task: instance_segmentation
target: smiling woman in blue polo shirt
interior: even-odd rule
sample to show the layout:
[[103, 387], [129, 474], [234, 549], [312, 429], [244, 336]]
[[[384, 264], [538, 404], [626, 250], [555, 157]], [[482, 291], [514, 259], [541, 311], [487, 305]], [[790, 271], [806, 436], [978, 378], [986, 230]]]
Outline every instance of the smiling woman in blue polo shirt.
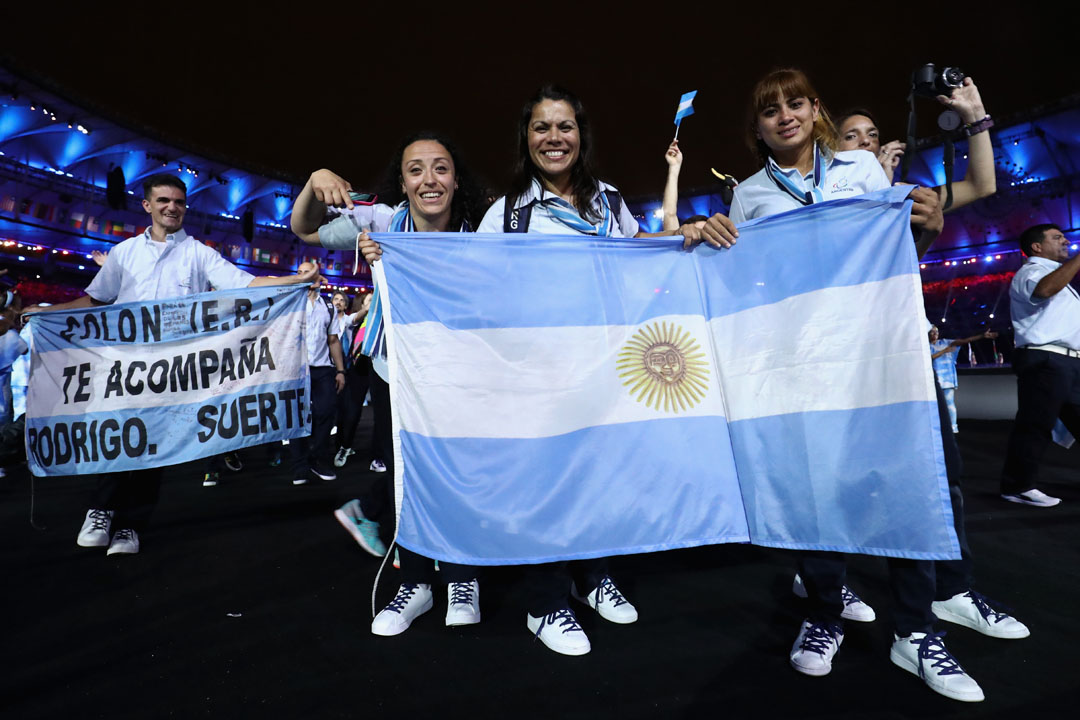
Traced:
[[[746, 140], [763, 168], [736, 187], [729, 219], [737, 223], [798, 209], [819, 202], [854, 196], [888, 188], [891, 184], [874, 155], [864, 150], [840, 151], [840, 138], [825, 107], [806, 75], [800, 70], [787, 69], [770, 72], [755, 85], [747, 113]], [[890, 559], [890, 576], [895, 603], [894, 618], [896, 635], [890, 656], [894, 663], [923, 677], [931, 688], [952, 698], [976, 701], [984, 698], [980, 688], [955, 662], [933, 630], [933, 563]], [[808, 612], [790, 653], [790, 662], [797, 671], [814, 676], [827, 675], [843, 637], [842, 618], [872, 619], [872, 612], [865, 618], [850, 615], [851, 608], [870, 610], [844, 586], [846, 560], [840, 553], [808, 552], [800, 553], [800, 571], [808, 596]], [[942, 222], [936, 193], [917, 187], [913, 191], [912, 225], [924, 249], [940, 231]], [[718, 231], [719, 225], [716, 215], [707, 222], [706, 233]]]

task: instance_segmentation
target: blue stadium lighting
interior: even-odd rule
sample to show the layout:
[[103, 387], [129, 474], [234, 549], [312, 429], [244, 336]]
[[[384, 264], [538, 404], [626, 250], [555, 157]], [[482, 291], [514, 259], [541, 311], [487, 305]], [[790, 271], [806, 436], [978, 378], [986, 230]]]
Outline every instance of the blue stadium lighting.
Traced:
[[988, 255], [985, 257], [985, 261], [987, 262], [991, 262], [995, 259], [993, 255]]

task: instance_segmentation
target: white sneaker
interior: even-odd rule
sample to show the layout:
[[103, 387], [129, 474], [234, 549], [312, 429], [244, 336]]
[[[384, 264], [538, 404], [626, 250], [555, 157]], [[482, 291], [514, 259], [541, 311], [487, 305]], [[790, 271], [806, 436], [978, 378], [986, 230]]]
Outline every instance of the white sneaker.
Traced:
[[335, 466], [339, 468], [345, 466], [348, 459], [354, 452], [352, 449], [343, 447], [337, 451], [333, 462]]
[[831, 672], [832, 660], [843, 640], [843, 630], [838, 626], [825, 623], [815, 623], [805, 619], [790, 654], [790, 662], [793, 668], [804, 674], [812, 676], [824, 676]]
[[575, 656], [587, 654], [592, 648], [587, 636], [579, 624], [572, 610], [565, 608], [538, 618], [527, 614], [527, 627], [542, 643], [550, 649], [561, 654]]
[[960, 593], [945, 601], [936, 601], [932, 603], [932, 611], [939, 619], [968, 627], [991, 637], [1007, 639], [1019, 639], [1028, 637], [1031, 633], [1026, 626], [1007, 613], [994, 610], [991, 606], [989, 599], [973, 590], [964, 593]]
[[984, 700], [983, 692], [975, 680], [968, 675], [946, 649], [941, 639], [942, 634], [912, 633], [909, 637], [901, 638], [896, 636], [890, 652], [890, 658], [894, 664], [920, 677], [932, 690], [952, 699], [967, 702], [979, 702]]
[[448, 584], [448, 603], [445, 621], [446, 626], [461, 626], [475, 624], [481, 622], [481, 617], [478, 598], [479, 594], [478, 581], [474, 579], [469, 582], [456, 582]]
[[[872, 607], [865, 602], [845, 585], [841, 589], [844, 608], [841, 614], [841, 618], [859, 622], [873, 622], [876, 618], [876, 614]], [[797, 572], [793, 581], [792, 592], [798, 597], [806, 599], [809, 595], [800, 576]]]
[[1051, 497], [1037, 489], [1030, 490], [1016, 494], [1003, 494], [1002, 498], [1008, 501], [1038, 507], [1050, 507], [1058, 505], [1061, 501], [1060, 498]]
[[111, 522], [114, 512], [110, 510], [90, 509], [87, 513], [83, 524], [77, 538], [77, 545], [84, 547], [101, 547], [110, 545], [110, 530]]
[[107, 555], [120, 554], [137, 554], [140, 550], [140, 543], [137, 533], [132, 529], [125, 528], [117, 531], [114, 535], [107, 551]]
[[387, 468], [383, 461], [378, 459], [373, 459], [368, 469], [373, 472], [380, 473], [386, 472]]
[[373, 620], [371, 629], [373, 634], [384, 636], [393, 636], [404, 632], [410, 625], [413, 620], [431, 609], [433, 605], [433, 596], [429, 584], [401, 584], [396, 596]]
[[620, 624], [629, 624], [635, 622], [638, 618], [638, 613], [636, 609], [622, 594], [609, 576], [605, 576], [597, 587], [585, 597], [579, 595], [576, 587], [572, 583], [571, 592], [572, 596], [580, 602], [585, 603], [597, 611], [600, 616], [608, 621]]

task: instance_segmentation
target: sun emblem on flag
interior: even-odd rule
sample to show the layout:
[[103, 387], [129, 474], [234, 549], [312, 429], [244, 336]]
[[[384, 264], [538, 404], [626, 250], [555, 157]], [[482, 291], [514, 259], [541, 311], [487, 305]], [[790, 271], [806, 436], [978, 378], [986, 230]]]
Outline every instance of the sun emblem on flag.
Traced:
[[690, 409], [703, 399], [708, 389], [709, 373], [703, 350], [690, 333], [674, 323], [660, 322], [639, 329], [619, 353], [616, 364], [619, 377], [636, 401], [645, 403], [648, 407], [667, 412], [677, 412]]

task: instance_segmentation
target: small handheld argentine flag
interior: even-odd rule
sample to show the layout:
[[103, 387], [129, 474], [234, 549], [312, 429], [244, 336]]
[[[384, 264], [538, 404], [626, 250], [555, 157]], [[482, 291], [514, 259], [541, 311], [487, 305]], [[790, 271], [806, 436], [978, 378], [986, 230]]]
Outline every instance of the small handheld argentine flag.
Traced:
[[696, 90], [681, 95], [674, 122], [676, 126], [675, 138], [677, 139], [680, 126], [683, 118], [694, 113], [693, 101], [697, 93]]
[[697, 90], [682, 94], [676, 113], [674, 122], [676, 126], [680, 126], [682, 118], [694, 114], [693, 101], [697, 93]]

